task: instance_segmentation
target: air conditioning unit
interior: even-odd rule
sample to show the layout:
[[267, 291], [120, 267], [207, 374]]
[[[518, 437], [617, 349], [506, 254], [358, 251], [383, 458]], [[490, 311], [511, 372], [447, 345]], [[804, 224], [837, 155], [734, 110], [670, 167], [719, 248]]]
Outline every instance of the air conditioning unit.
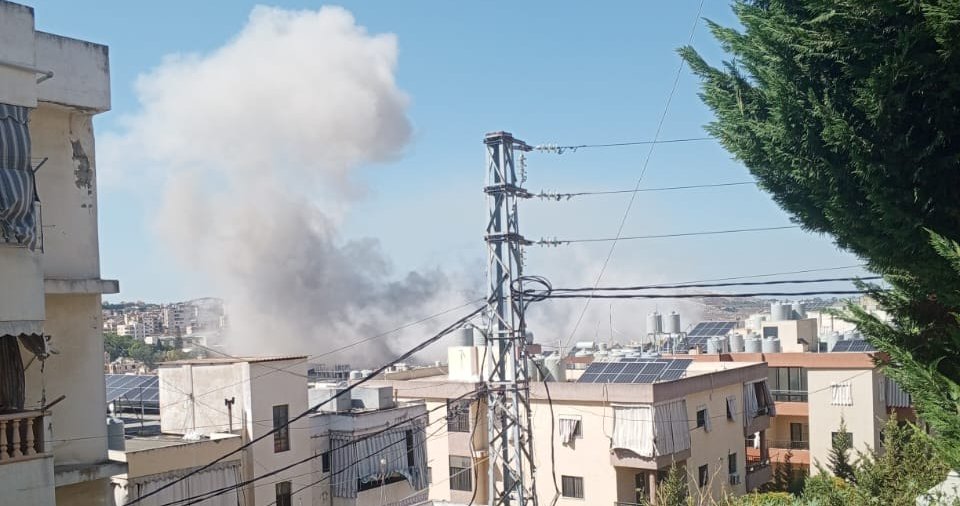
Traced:
[[729, 477], [729, 483], [731, 486], [738, 485], [741, 483], [741, 479], [739, 474], [730, 474]]

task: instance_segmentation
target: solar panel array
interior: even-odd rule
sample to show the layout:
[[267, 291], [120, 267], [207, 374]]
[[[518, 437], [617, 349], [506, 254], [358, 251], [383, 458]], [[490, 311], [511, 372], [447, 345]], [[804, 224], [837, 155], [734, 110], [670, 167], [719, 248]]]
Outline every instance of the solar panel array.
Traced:
[[707, 321], [696, 324], [687, 334], [688, 337], [711, 337], [724, 336], [737, 327], [737, 322], [733, 321]]
[[143, 402], [144, 404], [153, 405], [159, 405], [159, 376], [148, 375], [106, 374], [106, 399], [108, 403], [119, 400], [122, 404]]
[[868, 341], [862, 340], [846, 340], [842, 341], [838, 341], [832, 350], [832, 352], [873, 352], [877, 350]]
[[577, 383], [609, 383], [642, 384], [676, 380], [682, 377], [692, 361], [691, 359], [628, 359], [617, 362], [596, 362], [591, 364], [579, 379]]

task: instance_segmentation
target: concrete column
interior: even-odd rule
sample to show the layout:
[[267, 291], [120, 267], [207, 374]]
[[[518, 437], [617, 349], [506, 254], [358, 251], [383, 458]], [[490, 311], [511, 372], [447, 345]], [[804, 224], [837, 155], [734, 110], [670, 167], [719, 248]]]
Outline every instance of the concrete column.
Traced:
[[651, 504], [656, 504], [657, 488], [657, 471], [649, 471], [647, 474], [648, 478], [648, 482], [649, 498]]

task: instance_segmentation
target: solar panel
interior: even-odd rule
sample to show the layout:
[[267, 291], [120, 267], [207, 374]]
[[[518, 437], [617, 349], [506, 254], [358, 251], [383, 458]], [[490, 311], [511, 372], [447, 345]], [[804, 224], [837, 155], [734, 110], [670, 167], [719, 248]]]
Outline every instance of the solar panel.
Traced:
[[688, 337], [709, 337], [724, 336], [737, 327], [737, 322], [725, 321], [707, 321], [696, 324], [687, 334]]
[[105, 375], [106, 397], [107, 402], [140, 403], [155, 405], [159, 403], [159, 377], [152, 375], [139, 375], [109, 374]]
[[838, 341], [835, 345], [832, 351], [835, 352], [872, 352], [877, 350], [867, 341], [863, 340], [846, 340], [844, 341]]
[[590, 364], [584, 374], [579, 378], [578, 383], [610, 383], [631, 384], [654, 383], [662, 381], [671, 381], [681, 378], [692, 361], [691, 359], [659, 359], [643, 358], [635, 362], [597, 362]]

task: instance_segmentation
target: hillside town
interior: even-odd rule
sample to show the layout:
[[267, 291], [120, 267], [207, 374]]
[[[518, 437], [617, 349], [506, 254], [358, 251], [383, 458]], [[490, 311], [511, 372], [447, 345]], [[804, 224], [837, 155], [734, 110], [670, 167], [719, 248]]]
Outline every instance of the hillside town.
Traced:
[[[830, 138], [862, 128], [854, 114], [831, 116], [844, 100], [818, 104], [819, 130], [800, 126], [802, 108], [758, 114], [763, 93], [784, 102], [844, 91], [812, 79], [803, 93], [778, 89], [793, 82], [764, 73], [762, 51], [782, 51], [780, 27], [795, 28], [796, 43], [818, 48], [793, 58], [811, 74], [824, 54], [867, 72], [898, 64], [881, 42], [863, 45], [870, 51], [813, 43], [803, 29], [839, 36], [882, 21], [898, 27], [951, 68], [960, 13], [946, 2], [923, 2], [922, 15], [892, 1], [877, 9], [851, 1], [823, 13], [818, 2], [734, 2], [733, 19], [745, 24], [743, 34], [708, 23], [722, 50], [747, 59], [748, 78], [734, 64], [714, 69], [689, 44], [680, 48], [681, 70], [700, 78], [701, 95], [683, 98], [717, 117], [707, 128], [758, 181], [696, 185], [699, 189], [741, 184], [770, 193], [793, 225], [627, 235], [623, 229], [638, 192], [690, 190], [691, 186], [640, 187], [654, 146], [705, 139], [658, 140], [666, 110], [652, 141], [529, 145], [506, 131], [491, 131], [472, 147], [485, 154], [486, 184], [475, 192], [488, 208], [473, 246], [487, 257], [483, 279], [456, 275], [443, 263], [397, 276], [378, 242], [339, 234], [361, 223], [347, 213], [314, 214], [313, 176], [280, 167], [299, 155], [297, 110], [271, 125], [271, 82], [285, 78], [257, 48], [277, 58], [296, 47], [302, 68], [283, 68], [320, 87], [343, 78], [309, 115], [305, 159], [322, 158], [334, 177], [320, 185], [356, 200], [363, 192], [345, 183], [347, 168], [419, 155], [385, 147], [407, 137], [377, 123], [406, 114], [407, 96], [394, 88], [395, 37], [366, 31], [344, 7], [297, 10], [255, 6], [244, 29], [215, 51], [165, 56], [162, 69], [136, 78], [141, 98], [189, 132], [206, 109], [217, 127], [232, 132], [226, 151], [195, 135], [182, 145], [163, 121], [123, 139], [94, 133], [104, 117], [129, 104], [113, 99], [130, 56], [102, 44], [42, 30], [45, 9], [0, 0], [0, 504], [48, 506], [549, 506], [691, 506], [960, 505], [960, 411], [955, 397], [960, 336], [960, 246], [956, 213], [960, 151], [949, 132], [930, 133], [934, 160]], [[180, 252], [212, 282], [188, 286], [160, 272], [127, 296], [125, 279], [113, 279], [111, 229], [121, 213], [104, 205], [102, 175], [124, 142], [153, 157], [127, 176], [153, 185], [152, 163], [173, 174], [221, 157], [234, 172], [214, 170], [191, 175], [231, 193], [200, 193], [167, 173], [183, 218], [166, 211], [156, 228], [198, 228], [203, 237]], [[562, 155], [626, 145], [650, 147], [634, 189], [535, 194], [524, 189], [534, 154]], [[517, 211], [535, 198], [551, 203], [610, 193], [631, 198], [615, 237], [529, 239], [521, 233]], [[685, 259], [706, 249], [708, 261], [690, 264], [686, 282], [618, 264], [606, 272], [618, 242], [737, 235], [735, 256], [710, 248], [630, 250], [629, 264], [663, 265], [637, 251]], [[800, 228], [789, 233], [834, 234], [830, 254], [856, 255], [856, 265], [800, 268], [778, 259], [794, 246], [750, 234]], [[931, 172], [910, 176], [916, 187], [876, 190], [882, 183], [863, 183], [855, 214], [832, 206], [872, 169], [915, 163]], [[225, 105], [204, 89], [203, 79], [240, 61], [254, 101]], [[529, 275], [550, 262], [529, 250], [601, 243], [600, 263], [586, 267], [568, 260], [549, 275]], [[777, 258], [736, 275], [702, 274], [753, 252]], [[929, 122], [956, 120], [960, 95], [952, 83]], [[842, 153], [850, 175], [831, 176], [818, 164]], [[880, 51], [884, 65], [857, 63], [843, 50], [859, 56]], [[217, 153], [209, 159], [184, 155], [194, 141]], [[187, 93], [165, 98], [171, 79], [187, 79]], [[259, 157], [258, 135], [282, 145]], [[198, 286], [214, 286], [205, 297], [177, 297]], [[857, 76], [836, 74], [835, 80], [859, 91]], [[327, 30], [332, 44], [300, 47]], [[796, 174], [794, 154], [818, 169]], [[826, 137], [801, 151], [786, 143]], [[252, 337], [261, 353], [238, 352]], [[251, 132], [242, 115], [266, 123]], [[794, 203], [808, 183], [812, 200]], [[923, 216], [904, 218], [918, 201]], [[868, 131], [895, 127], [878, 119]], [[756, 125], [790, 116], [775, 128]], [[290, 178], [280, 190], [274, 173]], [[700, 2], [693, 31], [705, 15]]]

